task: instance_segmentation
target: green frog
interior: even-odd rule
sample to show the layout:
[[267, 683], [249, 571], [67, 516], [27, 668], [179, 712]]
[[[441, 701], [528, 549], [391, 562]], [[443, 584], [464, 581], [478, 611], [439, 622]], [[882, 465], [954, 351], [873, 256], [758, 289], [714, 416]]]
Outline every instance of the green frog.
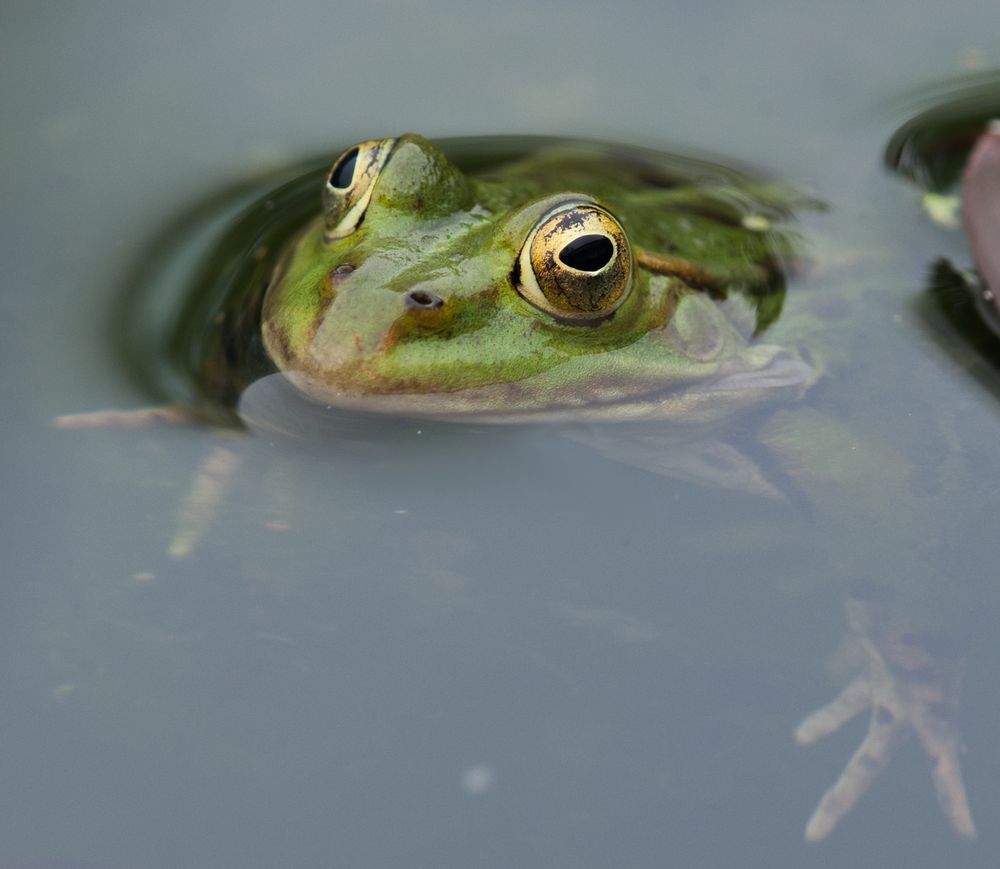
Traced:
[[[803, 399], [831, 371], [850, 364], [851, 345], [836, 328], [854, 316], [821, 290], [783, 316], [786, 278], [801, 258], [794, 216], [816, 204], [787, 186], [700, 161], [622, 147], [546, 142], [506, 158], [467, 159], [465, 171], [427, 139], [407, 135], [358, 143], [344, 152], [320, 178], [323, 212], [265, 258], [252, 325], [273, 368], [218, 388], [219, 395], [260, 392], [260, 384], [289, 383], [317, 406], [452, 421], [511, 423], [554, 421], [586, 423], [574, 436], [616, 459], [662, 474], [804, 503], [851, 545], [833, 554], [849, 584], [848, 620], [863, 672], [829, 705], [806, 718], [796, 732], [797, 741], [809, 744], [863, 711], [870, 715], [869, 734], [807, 823], [806, 839], [819, 842], [845, 817], [911, 730], [930, 758], [938, 800], [955, 833], [971, 839], [975, 832], [960, 772], [957, 710], [962, 659], [922, 629], [948, 592], [919, 537], [940, 510], [939, 492], [965, 472], [953, 449], [936, 452], [931, 485], [914, 471], [890, 419], [867, 420], [860, 433]], [[765, 448], [763, 459], [726, 440], [734, 418]], [[638, 426], [627, 450], [593, 421]], [[226, 349], [248, 343], [231, 339], [232, 308], [212, 316]], [[227, 471], [215, 468], [202, 481], [213, 492]], [[887, 552], [895, 563], [890, 575], [872, 575], [873, 565], [884, 565]], [[950, 443], [946, 424], [927, 441]], [[868, 324], [854, 340], [867, 341], [880, 325]], [[219, 384], [218, 365], [207, 379]], [[650, 429], [644, 420], [670, 423]]]
[[[691, 162], [658, 160], [635, 151], [550, 148], [499, 168], [466, 175], [429, 141], [411, 135], [358, 143], [339, 157], [323, 181], [323, 214], [308, 226], [281, 259], [263, 302], [262, 331], [267, 351], [286, 379], [321, 404], [366, 411], [461, 420], [516, 422], [550, 420], [700, 422], [700, 436], [682, 447], [647, 441], [630, 447], [625, 462], [773, 495], [767, 476], [746, 457], [703, 434], [712, 422], [769, 403], [796, 399], [817, 379], [817, 369], [794, 351], [758, 338], [781, 305], [784, 271], [795, 258], [795, 235], [788, 230], [796, 196], [788, 189]], [[880, 587], [859, 584], [848, 602], [848, 624], [865, 657], [864, 672], [833, 703], [805, 719], [795, 736], [809, 744], [863, 710], [871, 712], [868, 736], [808, 823], [806, 837], [813, 842], [824, 838], [855, 803], [911, 728], [929, 755], [940, 804], [957, 834], [972, 838], [974, 829], [959, 769], [956, 708], [961, 659], [901, 626]], [[777, 409], [758, 433], [785, 460], [788, 473], [808, 496], [836, 502], [839, 515], [858, 521], [857, 493], [866, 492], [877, 515], [893, 510], [885, 494], [871, 496], [869, 479], [912, 479], [896, 449], [866, 451], [855, 436], [810, 411]], [[855, 536], [866, 560], [886, 545], [883, 533], [874, 541], [863, 517]], [[820, 314], [806, 312], [792, 328], [818, 331]], [[589, 442], [613, 455], [602, 436], [589, 434]]]
[[316, 400], [340, 407], [413, 416], [516, 422], [573, 418], [609, 420], [714, 417], [785, 388], [795, 389], [810, 378], [810, 368], [784, 348], [748, 341], [715, 303], [729, 291], [772, 299], [778, 288], [783, 239], [772, 227], [785, 205], [774, 191], [741, 189], [729, 177], [692, 183], [698, 165], [686, 166], [688, 177], [634, 165], [622, 155], [587, 153], [585, 149], [554, 148], [493, 173], [467, 177], [426, 140], [406, 136], [363, 143], [343, 154], [324, 181], [324, 215], [309, 226], [279, 264], [263, 303], [263, 335], [268, 353], [287, 378]]

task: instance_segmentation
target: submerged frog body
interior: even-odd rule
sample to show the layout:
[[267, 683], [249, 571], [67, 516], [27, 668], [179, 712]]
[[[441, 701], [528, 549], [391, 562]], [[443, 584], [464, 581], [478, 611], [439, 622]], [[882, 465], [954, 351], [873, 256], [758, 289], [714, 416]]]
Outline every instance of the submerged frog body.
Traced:
[[[621, 456], [619, 443], [589, 431], [582, 438], [613, 457], [660, 473], [780, 497], [789, 483], [822, 512], [826, 505], [850, 551], [835, 553], [848, 582], [891, 555], [900, 559], [897, 574], [920, 584], [928, 569], [909, 520], [931, 508], [886, 486], [887, 478], [914, 483], [896, 444], [865, 449], [857, 436], [817, 415], [780, 407], [801, 397], [820, 375], [796, 350], [760, 338], [782, 310], [785, 266], [797, 256], [792, 221], [799, 197], [787, 188], [697, 161], [629, 149], [558, 143], [462, 170], [431, 142], [407, 135], [362, 143], [345, 151], [323, 178], [323, 213], [305, 226], [277, 259], [260, 307], [259, 330], [276, 372], [252, 385], [289, 382], [318, 404], [378, 413], [478, 422], [665, 420], [686, 432], [679, 445], [645, 433]], [[957, 699], [960, 669], [956, 657], [936, 654], [934, 643], [910, 642], [882, 598], [854, 595], [849, 602], [849, 627], [866, 660], [865, 672], [835, 701], [805, 720], [796, 735], [801, 743], [812, 742], [863, 710], [871, 710], [870, 734], [809, 821], [807, 839], [822, 840], [849, 811], [911, 728], [933, 761], [936, 791], [953, 829], [966, 838], [975, 834], [958, 766]], [[713, 424], [744, 413], [754, 413], [760, 440], [782, 463], [780, 484], [740, 450], [691, 423]], [[230, 464], [224, 449], [198, 479], [204, 493], [188, 500], [185, 534], [202, 522]], [[808, 311], [784, 331], [807, 344], [824, 329], [823, 317]], [[840, 339], [810, 349], [811, 361], [850, 353]], [[234, 318], [228, 312], [211, 318], [225, 330]], [[242, 345], [228, 334], [217, 342], [221, 348]], [[760, 422], [766, 404], [778, 409]]]
[[806, 838], [811, 841], [821, 841], [856, 803], [887, 764], [898, 746], [914, 732], [931, 761], [932, 778], [939, 803], [954, 832], [965, 838], [974, 838], [975, 831], [959, 766], [960, 748], [957, 729], [959, 687], [964, 663], [959, 649], [949, 639], [912, 633], [893, 621], [890, 602], [867, 589], [850, 597], [847, 604], [848, 623], [852, 636], [864, 652], [865, 668], [832, 702], [810, 714], [797, 728], [794, 736], [799, 743], [807, 746], [838, 729], [858, 714], [870, 713], [868, 733], [836, 783], [826, 792], [806, 826]]
[[[633, 153], [556, 148], [480, 174], [464, 175], [431, 144], [413, 135], [363, 143], [343, 153], [325, 178], [325, 209], [286, 253], [268, 290], [263, 309], [263, 334], [269, 353], [286, 377], [317, 401], [341, 407], [428, 417], [501, 421], [545, 419], [711, 421], [772, 399], [799, 396], [817, 375], [796, 353], [759, 340], [759, 334], [780, 307], [783, 264], [795, 251], [787, 229], [793, 198], [789, 190], [691, 164], [645, 161]], [[960, 666], [931, 643], [905, 642], [887, 607], [854, 595], [848, 604], [850, 628], [867, 661], [865, 674], [798, 728], [799, 742], [811, 743], [866, 708], [871, 714], [870, 733], [808, 823], [806, 838], [816, 842], [829, 834], [887, 763], [895, 747], [912, 728], [932, 760], [935, 788], [952, 828], [963, 838], [975, 834], [959, 770], [956, 714]], [[873, 452], [857, 459], [857, 443], [820, 422], [811, 434], [782, 418], [762, 428], [762, 437], [789, 459], [790, 472], [808, 495], [841, 502], [846, 460], [862, 470], [847, 500], [859, 497], [872, 474], [899, 463], [897, 455]], [[665, 473], [773, 494], [763, 475], [724, 445], [702, 438], [677, 453], [676, 443], [666, 450], [655, 438], [630, 448], [623, 460]], [[858, 538], [859, 561], [867, 568], [893, 540], [847, 527], [844, 539]], [[870, 508], [881, 517], [899, 509], [875, 495]], [[838, 515], [857, 516], [855, 503], [837, 503]], [[599, 435], [588, 435], [589, 442], [615, 456]], [[901, 531], [896, 546], [907, 548], [909, 531]], [[808, 449], [821, 453], [818, 470]]]

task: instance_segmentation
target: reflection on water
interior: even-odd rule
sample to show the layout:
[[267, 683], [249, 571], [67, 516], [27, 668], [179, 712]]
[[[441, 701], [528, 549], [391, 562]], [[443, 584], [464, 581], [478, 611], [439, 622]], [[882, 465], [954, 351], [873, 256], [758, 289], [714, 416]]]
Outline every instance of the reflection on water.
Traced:
[[923, 110], [915, 113], [893, 133], [885, 149], [884, 158], [888, 166], [926, 189], [937, 192], [952, 190], [956, 186], [970, 150], [989, 122], [1000, 115], [1000, 74], [994, 69], [974, 75], [964, 76], [933, 88], [923, 89], [916, 98]]
[[995, 178], [1000, 177], [997, 137], [989, 132], [991, 122], [1000, 117], [1000, 75], [995, 70], [953, 81], [922, 97], [923, 109], [900, 127], [891, 138], [885, 152], [886, 165], [926, 190], [924, 204], [930, 217], [947, 226], [958, 226], [959, 193], [962, 200], [962, 224], [971, 248], [978, 274], [961, 270], [942, 257], [935, 259], [929, 270], [929, 294], [934, 304], [925, 305], [928, 332], [991, 391], [997, 392], [996, 367], [1000, 364], [1000, 303], [995, 295], [999, 279], [995, 239], [1000, 228], [1000, 189]]

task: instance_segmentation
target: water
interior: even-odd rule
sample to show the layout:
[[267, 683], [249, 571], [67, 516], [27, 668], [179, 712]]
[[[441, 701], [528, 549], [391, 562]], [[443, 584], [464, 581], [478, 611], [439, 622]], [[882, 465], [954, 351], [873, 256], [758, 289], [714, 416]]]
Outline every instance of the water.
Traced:
[[[581, 5], [282, 7], [99, 4], [59, 9], [9, 3], [2, 17], [5, 288], [0, 299], [4, 385], [3, 769], [0, 863], [167, 867], [366, 866], [888, 866], [996, 866], [1000, 763], [989, 584], [994, 397], [924, 336], [921, 313], [903, 298], [920, 292], [930, 257], [944, 252], [962, 261], [961, 242], [926, 224], [914, 193], [880, 167], [881, 149], [930, 84], [998, 60], [984, 36], [997, 26], [993, 3], [954, 6], [945, 21], [932, 4], [707, 6]], [[983, 480], [943, 530], [978, 610], [963, 702], [964, 772], [980, 834], [975, 846], [955, 841], [937, 811], [922, 753], [910, 744], [828, 843], [802, 844], [804, 821], [863, 735], [857, 725], [807, 752], [791, 743], [796, 722], [837, 690], [827, 662], [843, 634], [842, 588], [816, 565], [816, 530], [797, 508], [667, 481], [543, 429], [504, 431], [400, 425], [380, 434], [348, 422], [335, 447], [261, 437], [247, 452], [217, 523], [190, 559], [166, 558], [178, 502], [216, 434], [198, 429], [62, 433], [48, 426], [57, 413], [141, 405], [146, 399], [109, 335], [124, 279], [165, 222], [212, 190], [305, 155], [409, 128], [432, 136], [532, 132], [580, 135], [729, 154], [812, 185], [832, 206], [822, 232], [843, 240], [826, 261], [856, 281], [873, 249], [892, 244], [895, 282], [871, 311], [874, 371], [895, 359], [925, 360], [926, 386], [909, 417], [890, 401], [889, 430], [943, 407], [977, 447]], [[881, 394], [866, 380], [859, 406]]]

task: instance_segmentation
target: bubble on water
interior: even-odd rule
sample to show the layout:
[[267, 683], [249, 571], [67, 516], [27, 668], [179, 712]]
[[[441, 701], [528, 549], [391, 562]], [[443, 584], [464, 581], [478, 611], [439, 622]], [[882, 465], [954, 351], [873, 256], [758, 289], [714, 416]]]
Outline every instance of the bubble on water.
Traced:
[[464, 770], [461, 776], [461, 788], [471, 795], [479, 796], [493, 789], [496, 777], [494, 769], [487, 764], [477, 764]]

